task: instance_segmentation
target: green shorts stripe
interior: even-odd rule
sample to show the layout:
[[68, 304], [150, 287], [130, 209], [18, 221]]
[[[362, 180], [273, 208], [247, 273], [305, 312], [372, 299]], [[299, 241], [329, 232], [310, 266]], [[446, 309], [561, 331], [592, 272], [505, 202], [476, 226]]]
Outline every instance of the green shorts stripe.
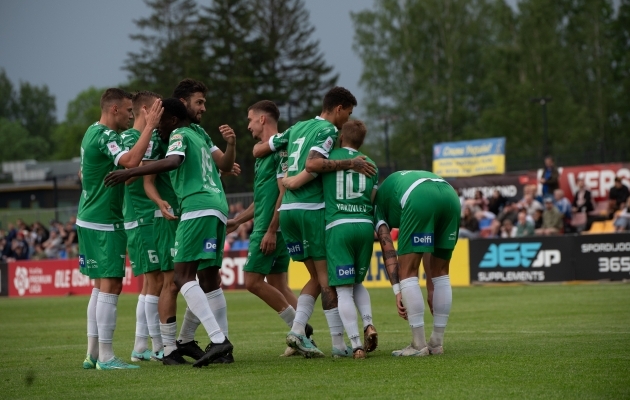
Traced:
[[223, 249], [226, 232], [226, 226], [219, 218], [212, 216], [204, 216], [202, 217], [180, 221], [177, 228], [174, 246], [174, 263], [185, 262], [200, 261], [199, 269], [203, 269], [209, 267], [221, 267], [223, 256]]
[[171, 271], [174, 269], [173, 256], [174, 258], [174, 246], [177, 228], [179, 223], [179, 219], [175, 220], [169, 220], [163, 217], [158, 217], [154, 219], [153, 226], [153, 234], [162, 272]]
[[261, 243], [266, 233], [267, 232], [255, 231], [250, 236], [250, 241], [247, 261], [243, 267], [244, 272], [249, 272], [258, 273], [264, 275], [283, 273], [287, 273], [290, 260], [289, 254], [283, 237], [280, 232], [276, 232], [276, 250], [270, 254], [265, 255], [260, 248]]
[[460, 219], [460, 203], [456, 191], [447, 183], [426, 181], [415, 188], [410, 194], [402, 211], [398, 243], [398, 254], [402, 255], [412, 253], [433, 253], [435, 249], [440, 249], [452, 251], [457, 243]]
[[293, 209], [280, 211], [280, 224], [282, 232], [290, 257], [295, 261], [301, 261], [311, 258], [314, 260], [322, 260], [326, 259], [325, 239], [325, 209], [311, 210]]
[[79, 243], [79, 267], [81, 273], [93, 279], [108, 278], [121, 278], [125, 277], [126, 246], [127, 237], [124, 230], [120, 229], [112, 231], [101, 231], [77, 226], [77, 232]]
[[328, 280], [330, 286], [351, 285], [363, 282], [370, 267], [374, 243], [374, 226], [370, 223], [344, 223], [333, 227], [325, 231], [326, 239]]

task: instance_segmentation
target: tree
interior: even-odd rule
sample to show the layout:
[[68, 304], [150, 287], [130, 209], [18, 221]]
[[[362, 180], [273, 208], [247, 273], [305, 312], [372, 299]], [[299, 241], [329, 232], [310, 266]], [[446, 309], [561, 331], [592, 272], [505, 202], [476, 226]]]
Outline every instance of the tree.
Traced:
[[100, 98], [105, 89], [100, 89], [91, 87], [78, 94], [76, 98], [69, 102], [68, 105], [64, 122], [58, 125], [54, 131], [52, 137], [55, 144], [55, 148], [54, 159], [68, 159], [80, 156], [80, 150], [81, 142], [86, 131], [89, 126], [100, 119]]
[[13, 103], [15, 99], [15, 94], [12, 82], [8, 78], [4, 69], [0, 69], [0, 118], [5, 118], [9, 119], [13, 117], [13, 110], [14, 106]]
[[49, 146], [48, 142], [40, 137], [35, 137], [28, 132], [18, 121], [12, 121], [4, 117], [0, 117], [0, 160], [7, 161], [37, 159], [35, 155], [40, 154], [44, 154], [47, 150]]

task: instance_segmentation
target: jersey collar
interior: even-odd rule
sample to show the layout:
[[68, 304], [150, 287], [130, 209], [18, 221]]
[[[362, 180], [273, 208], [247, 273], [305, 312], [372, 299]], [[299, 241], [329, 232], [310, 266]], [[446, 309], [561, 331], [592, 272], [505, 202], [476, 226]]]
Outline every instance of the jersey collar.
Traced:
[[358, 152], [358, 150], [350, 147], [343, 147], [343, 148], [348, 150], [351, 151]]
[[[313, 119], [319, 120], [326, 121], [330, 123], [330, 122], [326, 120], [320, 116], [317, 116]], [[336, 126], [334, 126], [335, 132], [338, 132], [338, 130]]]

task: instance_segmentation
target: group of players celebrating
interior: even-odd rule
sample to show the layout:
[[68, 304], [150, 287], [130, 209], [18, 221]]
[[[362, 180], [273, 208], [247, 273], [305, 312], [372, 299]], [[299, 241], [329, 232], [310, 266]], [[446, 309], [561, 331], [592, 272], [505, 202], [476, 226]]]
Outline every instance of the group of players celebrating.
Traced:
[[[218, 148], [199, 124], [205, 109], [206, 85], [188, 78], [180, 82], [170, 98], [164, 99], [157, 93], [142, 91], [132, 95], [120, 89], [107, 89], [101, 99], [101, 119], [88, 128], [81, 145], [81, 176], [83, 187], [77, 219], [80, 271], [95, 281], [87, 312], [88, 351], [82, 367], [102, 370], [139, 368], [114, 356], [112, 341], [116, 323], [116, 309], [125, 271], [125, 254], [127, 249], [134, 275], [145, 275], [136, 310], [136, 338], [130, 361], [157, 360], [166, 365], [190, 364], [183, 356], [193, 358], [195, 367], [234, 362], [232, 343], [228, 339], [227, 308], [220, 277], [225, 236], [253, 218], [254, 225], [244, 269], [246, 288], [267, 303], [290, 328], [283, 356], [302, 355], [308, 358], [324, 356], [312, 339], [313, 328], [308, 324], [319, 293], [331, 335], [333, 357], [363, 358], [378, 346], [378, 334], [373, 324], [370, 295], [362, 283], [370, 266], [375, 229], [395, 296], [398, 314], [410, 323], [413, 343], [391, 354], [395, 356], [423, 356], [443, 353], [443, 339], [452, 301], [448, 267], [458, 236], [460, 205], [456, 191], [440, 177], [427, 171], [400, 171], [392, 174], [378, 187], [378, 171], [373, 161], [359, 151], [367, 132], [363, 122], [348, 119], [357, 103], [350, 91], [338, 86], [325, 93], [321, 115], [298, 123], [278, 134], [279, 109], [272, 101], [262, 100], [247, 109], [248, 129], [257, 141], [252, 153], [256, 156], [253, 204], [233, 219], [228, 219], [228, 205], [220, 177], [241, 173], [236, 162], [236, 134], [228, 124], [218, 128], [227, 144], [225, 152]], [[303, 263], [311, 276], [297, 298], [288, 286], [287, 274], [290, 258]], [[427, 343], [424, 331], [424, 301], [417, 275], [422, 260], [427, 278], [428, 303], [434, 316], [433, 332]], [[188, 304], [177, 338], [176, 301], [180, 291]], [[194, 339], [198, 325], [203, 325], [210, 339], [204, 351]], [[400, 228], [398, 253], [394, 248], [389, 229]], [[363, 322], [363, 342], [359, 331], [357, 308]], [[346, 346], [344, 329], [352, 345]], [[133, 117], [133, 129], [127, 128]]]

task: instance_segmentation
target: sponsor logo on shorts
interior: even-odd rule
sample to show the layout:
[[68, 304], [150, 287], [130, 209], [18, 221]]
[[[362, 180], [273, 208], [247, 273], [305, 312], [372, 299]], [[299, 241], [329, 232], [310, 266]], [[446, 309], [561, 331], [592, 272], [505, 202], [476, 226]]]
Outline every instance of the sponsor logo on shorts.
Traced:
[[336, 266], [336, 275], [337, 279], [354, 279], [355, 277], [355, 269], [354, 265], [345, 265], [341, 266]]
[[411, 245], [414, 246], [433, 246], [434, 244], [434, 238], [433, 233], [415, 233], [411, 235]]
[[79, 257], [79, 267], [81, 268], [85, 268], [86, 266], [86, 259], [84, 255], [80, 254]]
[[458, 235], [456, 235], [458, 234], [454, 232], [450, 234], [449, 235], [449, 239], [447, 240], [456, 240]]
[[289, 253], [291, 256], [302, 255], [304, 254], [304, 249], [301, 243], [299, 242], [290, 242], [292, 243], [287, 243], [287, 249]]
[[215, 238], [212, 238], [204, 240], [203, 252], [211, 252], [216, 253], [217, 251], [217, 239]]
[[177, 251], [179, 251], [175, 248], [171, 248], [170, 251], [171, 257], [173, 257], [173, 258], [177, 255]]

